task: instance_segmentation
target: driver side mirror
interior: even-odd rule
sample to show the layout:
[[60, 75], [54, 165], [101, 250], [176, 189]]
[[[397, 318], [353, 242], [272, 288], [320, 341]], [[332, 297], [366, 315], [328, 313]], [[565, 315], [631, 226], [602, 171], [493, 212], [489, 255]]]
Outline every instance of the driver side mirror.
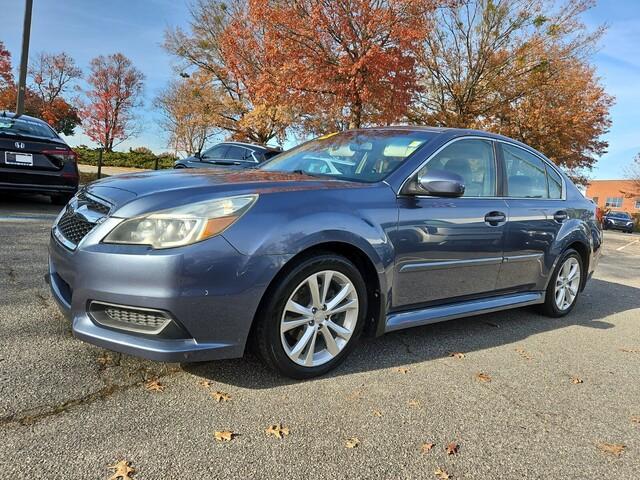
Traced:
[[465, 186], [463, 178], [459, 175], [448, 171], [442, 170], [432, 169], [425, 174], [410, 182], [407, 193], [418, 195], [427, 195], [441, 197], [459, 197], [463, 195], [465, 191]]

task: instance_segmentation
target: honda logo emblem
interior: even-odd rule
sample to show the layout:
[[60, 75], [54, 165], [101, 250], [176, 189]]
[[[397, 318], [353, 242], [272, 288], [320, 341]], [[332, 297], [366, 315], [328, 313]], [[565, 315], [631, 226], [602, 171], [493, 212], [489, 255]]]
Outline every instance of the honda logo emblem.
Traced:
[[25, 148], [25, 144], [22, 142], [15, 142], [15, 144], [14, 144], [16, 148], [20, 149], [24, 149]]

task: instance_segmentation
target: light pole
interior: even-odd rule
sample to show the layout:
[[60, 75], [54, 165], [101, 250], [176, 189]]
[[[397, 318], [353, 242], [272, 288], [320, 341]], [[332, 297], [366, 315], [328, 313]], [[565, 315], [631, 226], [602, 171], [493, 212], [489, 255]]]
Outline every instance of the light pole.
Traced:
[[24, 104], [26, 85], [26, 80], [28, 64], [28, 59], [31, 23], [33, 0], [26, 0], [25, 9], [23, 29], [23, 35], [21, 57], [19, 76], [18, 90], [17, 95], [16, 116], [22, 115], [24, 112]]

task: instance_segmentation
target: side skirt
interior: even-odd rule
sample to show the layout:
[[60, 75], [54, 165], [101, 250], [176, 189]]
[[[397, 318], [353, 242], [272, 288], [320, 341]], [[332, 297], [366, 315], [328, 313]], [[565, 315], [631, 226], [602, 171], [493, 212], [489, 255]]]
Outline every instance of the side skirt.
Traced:
[[545, 303], [545, 292], [527, 292], [461, 302], [450, 304], [391, 314], [387, 316], [385, 332], [389, 332], [406, 328], [434, 323], [468, 316], [477, 315], [535, 304]]

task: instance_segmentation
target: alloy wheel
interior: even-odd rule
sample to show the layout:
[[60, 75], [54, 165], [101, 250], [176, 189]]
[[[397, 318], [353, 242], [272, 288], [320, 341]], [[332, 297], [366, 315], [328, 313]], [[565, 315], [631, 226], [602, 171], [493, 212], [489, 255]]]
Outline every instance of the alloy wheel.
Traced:
[[567, 310], [574, 302], [578, 293], [581, 278], [580, 265], [578, 261], [575, 257], [568, 257], [560, 268], [556, 279], [555, 292], [555, 302], [558, 309], [562, 311]]
[[337, 356], [345, 347], [349, 341], [357, 324], [359, 308], [357, 291], [351, 280], [343, 273], [333, 270], [326, 270], [312, 274], [297, 286], [287, 301], [280, 322], [280, 332], [282, 345], [288, 357], [297, 364], [308, 367], [314, 367], [325, 364]]

